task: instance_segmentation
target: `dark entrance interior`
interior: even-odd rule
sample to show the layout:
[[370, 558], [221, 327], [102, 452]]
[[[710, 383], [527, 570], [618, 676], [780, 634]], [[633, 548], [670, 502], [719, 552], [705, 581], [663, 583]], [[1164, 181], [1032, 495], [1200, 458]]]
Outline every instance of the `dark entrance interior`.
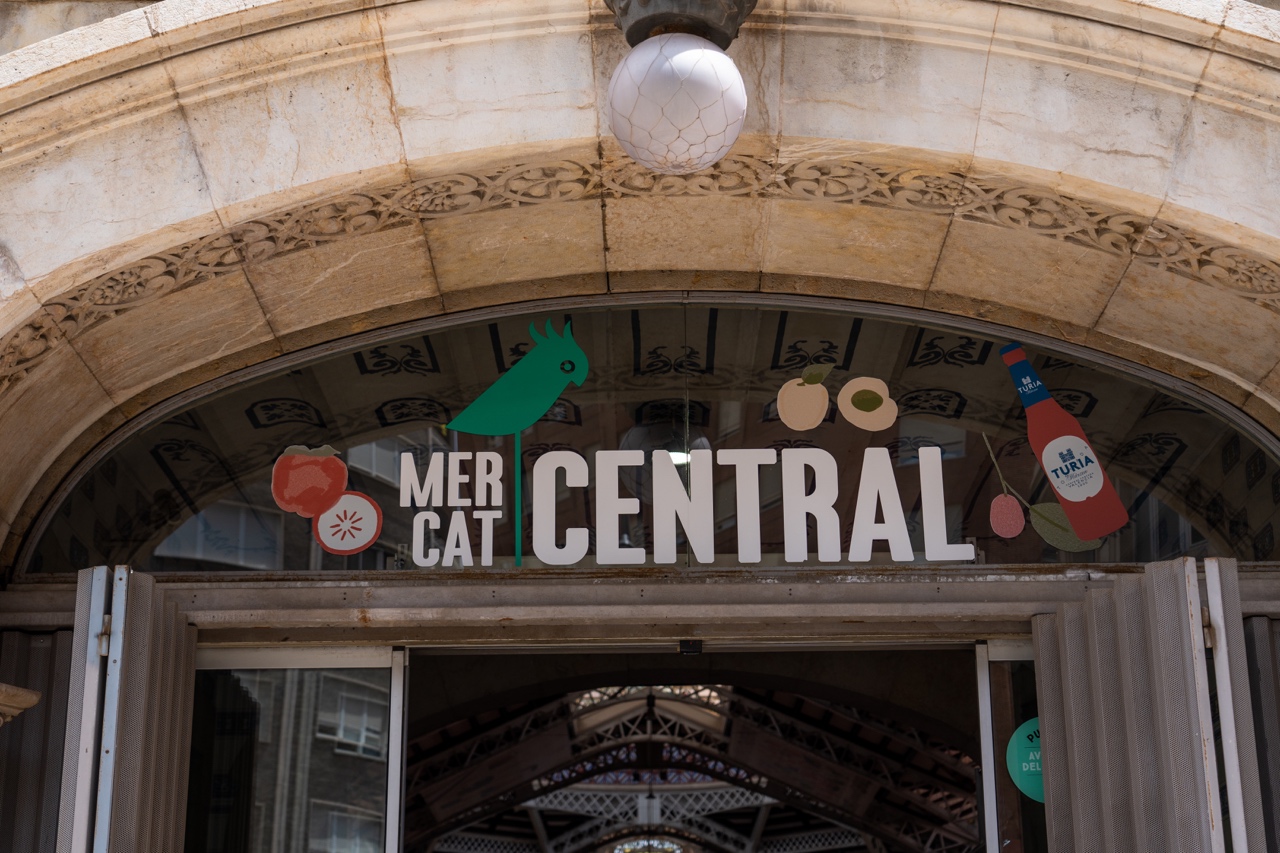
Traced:
[[821, 851], [973, 851], [980, 850], [979, 717], [973, 652], [933, 649], [835, 652], [484, 654], [413, 653], [410, 659], [404, 812], [406, 853], [814, 853]]

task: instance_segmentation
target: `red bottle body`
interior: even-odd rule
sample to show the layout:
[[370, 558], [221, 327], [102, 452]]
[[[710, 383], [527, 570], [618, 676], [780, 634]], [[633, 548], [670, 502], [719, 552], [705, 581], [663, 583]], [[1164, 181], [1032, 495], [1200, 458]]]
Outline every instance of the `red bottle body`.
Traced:
[[1120, 529], [1130, 520], [1126, 509], [1078, 421], [1051, 397], [1028, 362], [1025, 353], [1018, 344], [1003, 348], [1002, 356], [1011, 373], [1026, 410], [1028, 439], [1045, 474], [1076, 535], [1086, 541], [1101, 538]]

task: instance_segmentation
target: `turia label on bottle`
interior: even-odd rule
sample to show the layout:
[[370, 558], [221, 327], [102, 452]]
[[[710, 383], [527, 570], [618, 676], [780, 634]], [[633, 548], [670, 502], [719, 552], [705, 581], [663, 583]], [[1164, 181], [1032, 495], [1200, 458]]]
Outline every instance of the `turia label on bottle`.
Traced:
[[1081, 502], [1096, 495], [1102, 490], [1105, 479], [1100, 465], [1092, 449], [1084, 440], [1076, 436], [1069, 435], [1057, 438], [1046, 445], [1042, 455], [1042, 463], [1056, 492], [1064, 499], [1074, 502]]

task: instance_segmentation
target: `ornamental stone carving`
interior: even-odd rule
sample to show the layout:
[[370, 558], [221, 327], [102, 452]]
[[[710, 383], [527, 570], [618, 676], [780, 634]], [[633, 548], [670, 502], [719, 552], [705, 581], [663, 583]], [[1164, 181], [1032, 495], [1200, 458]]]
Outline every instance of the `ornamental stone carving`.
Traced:
[[0, 340], [0, 399], [61, 344], [141, 305], [254, 264], [357, 236], [486, 211], [578, 201], [662, 197], [712, 197], [772, 199], [807, 203], [891, 208], [930, 217], [950, 217], [1033, 234], [1134, 260], [1237, 296], [1280, 314], [1280, 264], [1258, 253], [1164, 221], [1026, 184], [926, 167], [907, 167], [854, 157], [805, 158], [782, 162], [733, 154], [705, 172], [684, 176], [656, 175], [626, 158], [606, 164], [568, 160], [517, 163], [484, 170], [423, 177], [410, 184], [378, 187], [324, 199], [302, 207], [251, 220], [132, 262], [57, 296]]

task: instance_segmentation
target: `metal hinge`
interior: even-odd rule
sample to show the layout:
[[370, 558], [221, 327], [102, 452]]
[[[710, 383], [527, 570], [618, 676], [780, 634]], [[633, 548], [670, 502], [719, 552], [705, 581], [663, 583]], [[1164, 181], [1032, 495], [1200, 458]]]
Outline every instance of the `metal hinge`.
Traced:
[[98, 655], [105, 658], [109, 653], [109, 648], [112, 620], [111, 613], [106, 613], [103, 617], [102, 631], [97, 635], [98, 647]]

